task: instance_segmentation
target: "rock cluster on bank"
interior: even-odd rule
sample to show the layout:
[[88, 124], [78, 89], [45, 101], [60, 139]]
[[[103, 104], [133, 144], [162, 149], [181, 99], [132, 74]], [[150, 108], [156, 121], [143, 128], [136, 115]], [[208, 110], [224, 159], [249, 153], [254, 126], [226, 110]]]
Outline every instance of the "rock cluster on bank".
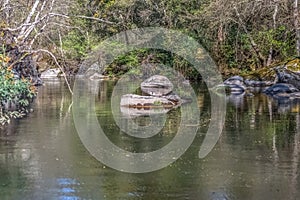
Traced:
[[232, 95], [238, 95], [251, 94], [257, 92], [261, 92], [273, 98], [278, 99], [300, 99], [300, 72], [296, 71], [292, 71], [285, 66], [279, 66], [272, 69], [275, 73], [274, 81], [260, 80], [261, 81], [256, 80], [252, 80], [246, 79], [240, 76], [234, 76], [229, 78], [222, 83], [224, 84], [218, 85], [215, 89], [216, 92], [220, 87], [225, 87], [226, 91]]

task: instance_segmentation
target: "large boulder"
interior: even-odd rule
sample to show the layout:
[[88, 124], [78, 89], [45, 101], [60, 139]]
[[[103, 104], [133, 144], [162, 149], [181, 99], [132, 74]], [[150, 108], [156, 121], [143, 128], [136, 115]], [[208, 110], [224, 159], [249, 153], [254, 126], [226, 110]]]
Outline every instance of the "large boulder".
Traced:
[[299, 90], [292, 85], [290, 84], [282, 83], [278, 83], [276, 84], [275, 84], [263, 91], [265, 93], [271, 95], [273, 95], [281, 93], [290, 93], [299, 92]]
[[144, 109], [136, 108], [126, 107], [122, 106], [124, 107], [120, 107], [120, 110], [122, 114], [125, 118], [135, 118], [141, 116], [147, 116], [156, 115], [165, 114], [169, 112], [172, 108], [162, 108], [152, 109], [142, 108]]
[[141, 83], [141, 91], [149, 95], [159, 97], [167, 95], [172, 92], [173, 88], [173, 84], [171, 82], [167, 77], [159, 75], [156, 75], [152, 76]]
[[123, 107], [135, 108], [142, 109], [162, 108], [171, 108], [177, 105], [173, 102], [165, 98], [161, 97], [148, 96], [144, 96], [132, 94], [125, 94], [127, 95], [123, 95], [121, 98], [120, 106]]
[[294, 72], [288, 69], [284, 68], [283, 68], [277, 67], [279, 68], [275, 68], [275, 70], [277, 77], [277, 82], [280, 83], [285, 83], [294, 85], [297, 89], [300, 89], [300, 73], [298, 72]]

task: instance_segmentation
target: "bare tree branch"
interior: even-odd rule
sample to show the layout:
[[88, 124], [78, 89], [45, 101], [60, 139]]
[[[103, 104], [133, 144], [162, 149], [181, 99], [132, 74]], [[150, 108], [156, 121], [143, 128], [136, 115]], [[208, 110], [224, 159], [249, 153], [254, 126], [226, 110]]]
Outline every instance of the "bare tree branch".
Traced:
[[243, 21], [239, 12], [238, 11], [237, 7], [235, 5], [234, 8], [235, 11], [241, 26], [246, 34], [249, 40], [252, 47], [252, 48], [257, 56], [257, 57], [259, 60], [261, 65], [264, 66], [265, 64], [265, 59], [263, 55], [261, 54], [260, 50], [257, 45], [253, 38], [247, 29], [247, 28]]
[[[24, 24], [28, 24], [31, 20], [31, 19], [35, 12], [40, 2], [40, 0], [35, 0], [35, 2], [32, 8], [25, 21]], [[20, 38], [24, 37], [24, 33], [26, 30], [26, 26], [23, 26], [18, 36], [17, 40], [22, 39]]]
[[[48, 23], [50, 16], [48, 15], [46, 15], [45, 23], [44, 24], [40, 29], [36, 35], [34, 37], [29, 43], [29, 48], [30, 50], [32, 46], [35, 41], [41, 34], [44, 30], [48, 24]], [[50, 9], [49, 7], [50, 13], [53, 9], [53, 5], [54, 7], [55, 0], [52, 0], [51, 2]], [[44, 8], [41, 8], [41, 12], [43, 9]], [[36, 22], [38, 19], [39, 18], [36, 18]]]
[[71, 94], [73, 95], [73, 91], [72, 90], [69, 82], [62, 66], [58, 63], [57, 59], [54, 54], [47, 50], [43, 49], [37, 49], [39, 50], [30, 51], [30, 53], [35, 53], [42, 52], [46, 53], [51, 56], [57, 66], [58, 66], [62, 73], [66, 83]]

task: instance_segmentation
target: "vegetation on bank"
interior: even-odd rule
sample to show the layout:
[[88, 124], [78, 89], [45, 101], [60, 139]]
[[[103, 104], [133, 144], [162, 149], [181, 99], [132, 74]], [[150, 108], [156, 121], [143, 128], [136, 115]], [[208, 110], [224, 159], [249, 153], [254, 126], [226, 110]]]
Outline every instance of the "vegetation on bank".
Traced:
[[[143, 27], [154, 27], [158, 26], [178, 30], [194, 38], [208, 51], [219, 67], [220, 71], [225, 75], [245, 73], [250, 73], [266, 67], [270, 67], [300, 55], [299, 5], [297, 0], [280, 1], [274, 0], [255, 1], [251, 0], [242, 1], [230, 0], [226, 1], [212, 0], [189, 0], [147, 1], [133, 0], [127, 1], [121, 0], [89, 1], [79, 2], [79, 8], [71, 12], [75, 15], [84, 15], [90, 18], [71, 18], [71, 24], [81, 27], [81, 31], [74, 29], [62, 38], [66, 49], [71, 49], [76, 43], [77, 50], [69, 51], [69, 57], [77, 57], [78, 53], [84, 55], [102, 40], [122, 31]], [[161, 56], [170, 67], [177, 67], [190, 78], [196, 77], [197, 73], [191, 70], [189, 63], [177, 56], [163, 52], [163, 57], [161, 51], [135, 51], [120, 59], [112, 66], [107, 67], [107, 73], [117, 75], [127, 70], [119, 66], [135, 67], [147, 60], [148, 56], [154, 55], [151, 62], [162, 62]]]
[[[21, 47], [22, 51], [33, 52], [39, 49], [45, 49], [53, 53], [60, 64], [68, 74], [76, 73], [79, 65], [85, 58], [85, 56], [103, 40], [119, 32], [140, 27], [161, 27], [178, 30], [196, 39], [210, 54], [223, 74], [227, 75], [252, 72], [282, 62], [300, 54], [299, 4], [297, 0], [263, 0], [259, 1], [247, 0], [243, 1], [231, 0], [224, 1], [214, 0], [173, 0], [161, 1], [139, 0], [67, 0], [62, 2], [57, 0], [48, 1], [32, 0], [22, 3], [16, 0], [5, 0], [1, 6], [0, 32], [7, 31], [12, 33], [15, 37], [10, 41], [5, 41]], [[191, 67], [188, 62], [177, 56], [167, 52], [148, 50], [141, 50], [132, 52], [122, 57], [110, 66], [106, 66], [105, 73], [112, 76], [120, 75], [129, 69], [137, 69], [144, 62], [149, 61], [149, 55], [152, 63], [163, 63], [175, 68], [190, 78], [198, 79], [197, 73]], [[40, 51], [35, 57], [41, 71], [49, 66], [57, 67], [51, 56]]]
[[0, 54], [0, 125], [3, 125], [9, 122], [11, 118], [20, 118], [28, 113], [28, 107], [30, 102], [36, 93], [36, 89], [28, 79], [24, 78], [20, 78], [16, 77], [16, 73], [13, 72], [12, 68], [9, 64], [10, 58], [4, 54]]

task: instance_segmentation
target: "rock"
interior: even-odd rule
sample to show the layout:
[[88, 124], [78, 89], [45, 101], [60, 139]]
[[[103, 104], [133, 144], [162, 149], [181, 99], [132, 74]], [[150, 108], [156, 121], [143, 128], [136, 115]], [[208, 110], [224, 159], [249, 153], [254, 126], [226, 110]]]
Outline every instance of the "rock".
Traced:
[[164, 108], [171, 108], [177, 105], [173, 102], [167, 99], [162, 97], [144, 96], [137, 95], [133, 94], [125, 94], [127, 95], [123, 95], [121, 98], [120, 106], [123, 107], [135, 108], [142, 109]]
[[98, 63], [97, 61], [96, 63], [94, 63], [85, 71], [84, 75], [89, 78], [92, 76], [96, 75], [94, 74], [98, 74], [102, 75], [102, 69]]
[[294, 72], [290, 70], [280, 67], [278, 67], [274, 69], [276, 73], [277, 77], [277, 83], [285, 83], [294, 85], [297, 89], [300, 89], [300, 73]]
[[300, 99], [300, 92], [294, 92], [296, 93], [291, 93], [290, 96], [291, 99]]
[[143, 82], [141, 84], [141, 90], [145, 93], [149, 95], [159, 97], [167, 95], [172, 92], [173, 88], [173, 85], [167, 77], [159, 75], [154, 75], [147, 79]]
[[96, 72], [92, 75], [88, 77], [90, 78], [89, 79], [93, 80], [102, 79], [106, 79], [110, 77], [106, 76], [105, 76]]
[[182, 100], [178, 95], [174, 94], [170, 94], [166, 96], [163, 96], [163, 98], [165, 98], [175, 103], [175, 104], [179, 104], [183, 101]]
[[141, 116], [148, 116], [152, 115], [165, 114], [171, 110], [173, 108], [165, 108], [151, 109], [143, 108], [145, 109], [138, 108], [140, 109], [136, 108], [124, 107], [125, 106], [121, 107], [120, 106], [120, 110], [123, 115], [127, 118], [135, 118]]
[[223, 85], [219, 85], [225, 87], [226, 87], [227, 91], [228, 89], [231, 94], [237, 95], [241, 94], [245, 92], [246, 88], [244, 84], [244, 80], [243, 77], [239, 76], [234, 76], [232, 77], [231, 77], [224, 81]]
[[218, 93], [221, 90], [219, 89], [225, 88], [225, 92], [228, 94], [239, 95], [245, 92], [246, 90], [246, 88], [242, 85], [229, 84], [229, 85], [224, 84], [220, 84], [215, 87], [214, 87], [213, 91], [214, 91]]
[[60, 69], [56, 68], [54, 69], [49, 69], [41, 73], [41, 78], [54, 78], [58, 77], [58, 75], [61, 71]]
[[235, 95], [239, 95], [244, 93], [246, 89], [243, 85], [227, 85], [228, 88], [229, 86], [230, 92], [230, 93]]
[[224, 81], [224, 84], [227, 85], [244, 85], [244, 81], [243, 77], [239, 76], [234, 76], [232, 77], [231, 77]]
[[299, 100], [300, 98], [300, 92], [295, 92], [293, 93], [279, 93], [272, 96], [274, 98], [278, 100], [282, 100], [281, 101], [285, 100], [287, 104], [288, 103], [291, 102], [293, 100]]
[[248, 79], [244, 81], [245, 85], [248, 87], [265, 87], [270, 86], [274, 84], [272, 81], [264, 81], [248, 80]]
[[282, 83], [279, 83], [275, 84], [268, 88], [263, 91], [263, 92], [267, 94], [272, 95], [280, 93], [288, 93], [299, 92], [299, 90], [292, 85], [290, 84]]

